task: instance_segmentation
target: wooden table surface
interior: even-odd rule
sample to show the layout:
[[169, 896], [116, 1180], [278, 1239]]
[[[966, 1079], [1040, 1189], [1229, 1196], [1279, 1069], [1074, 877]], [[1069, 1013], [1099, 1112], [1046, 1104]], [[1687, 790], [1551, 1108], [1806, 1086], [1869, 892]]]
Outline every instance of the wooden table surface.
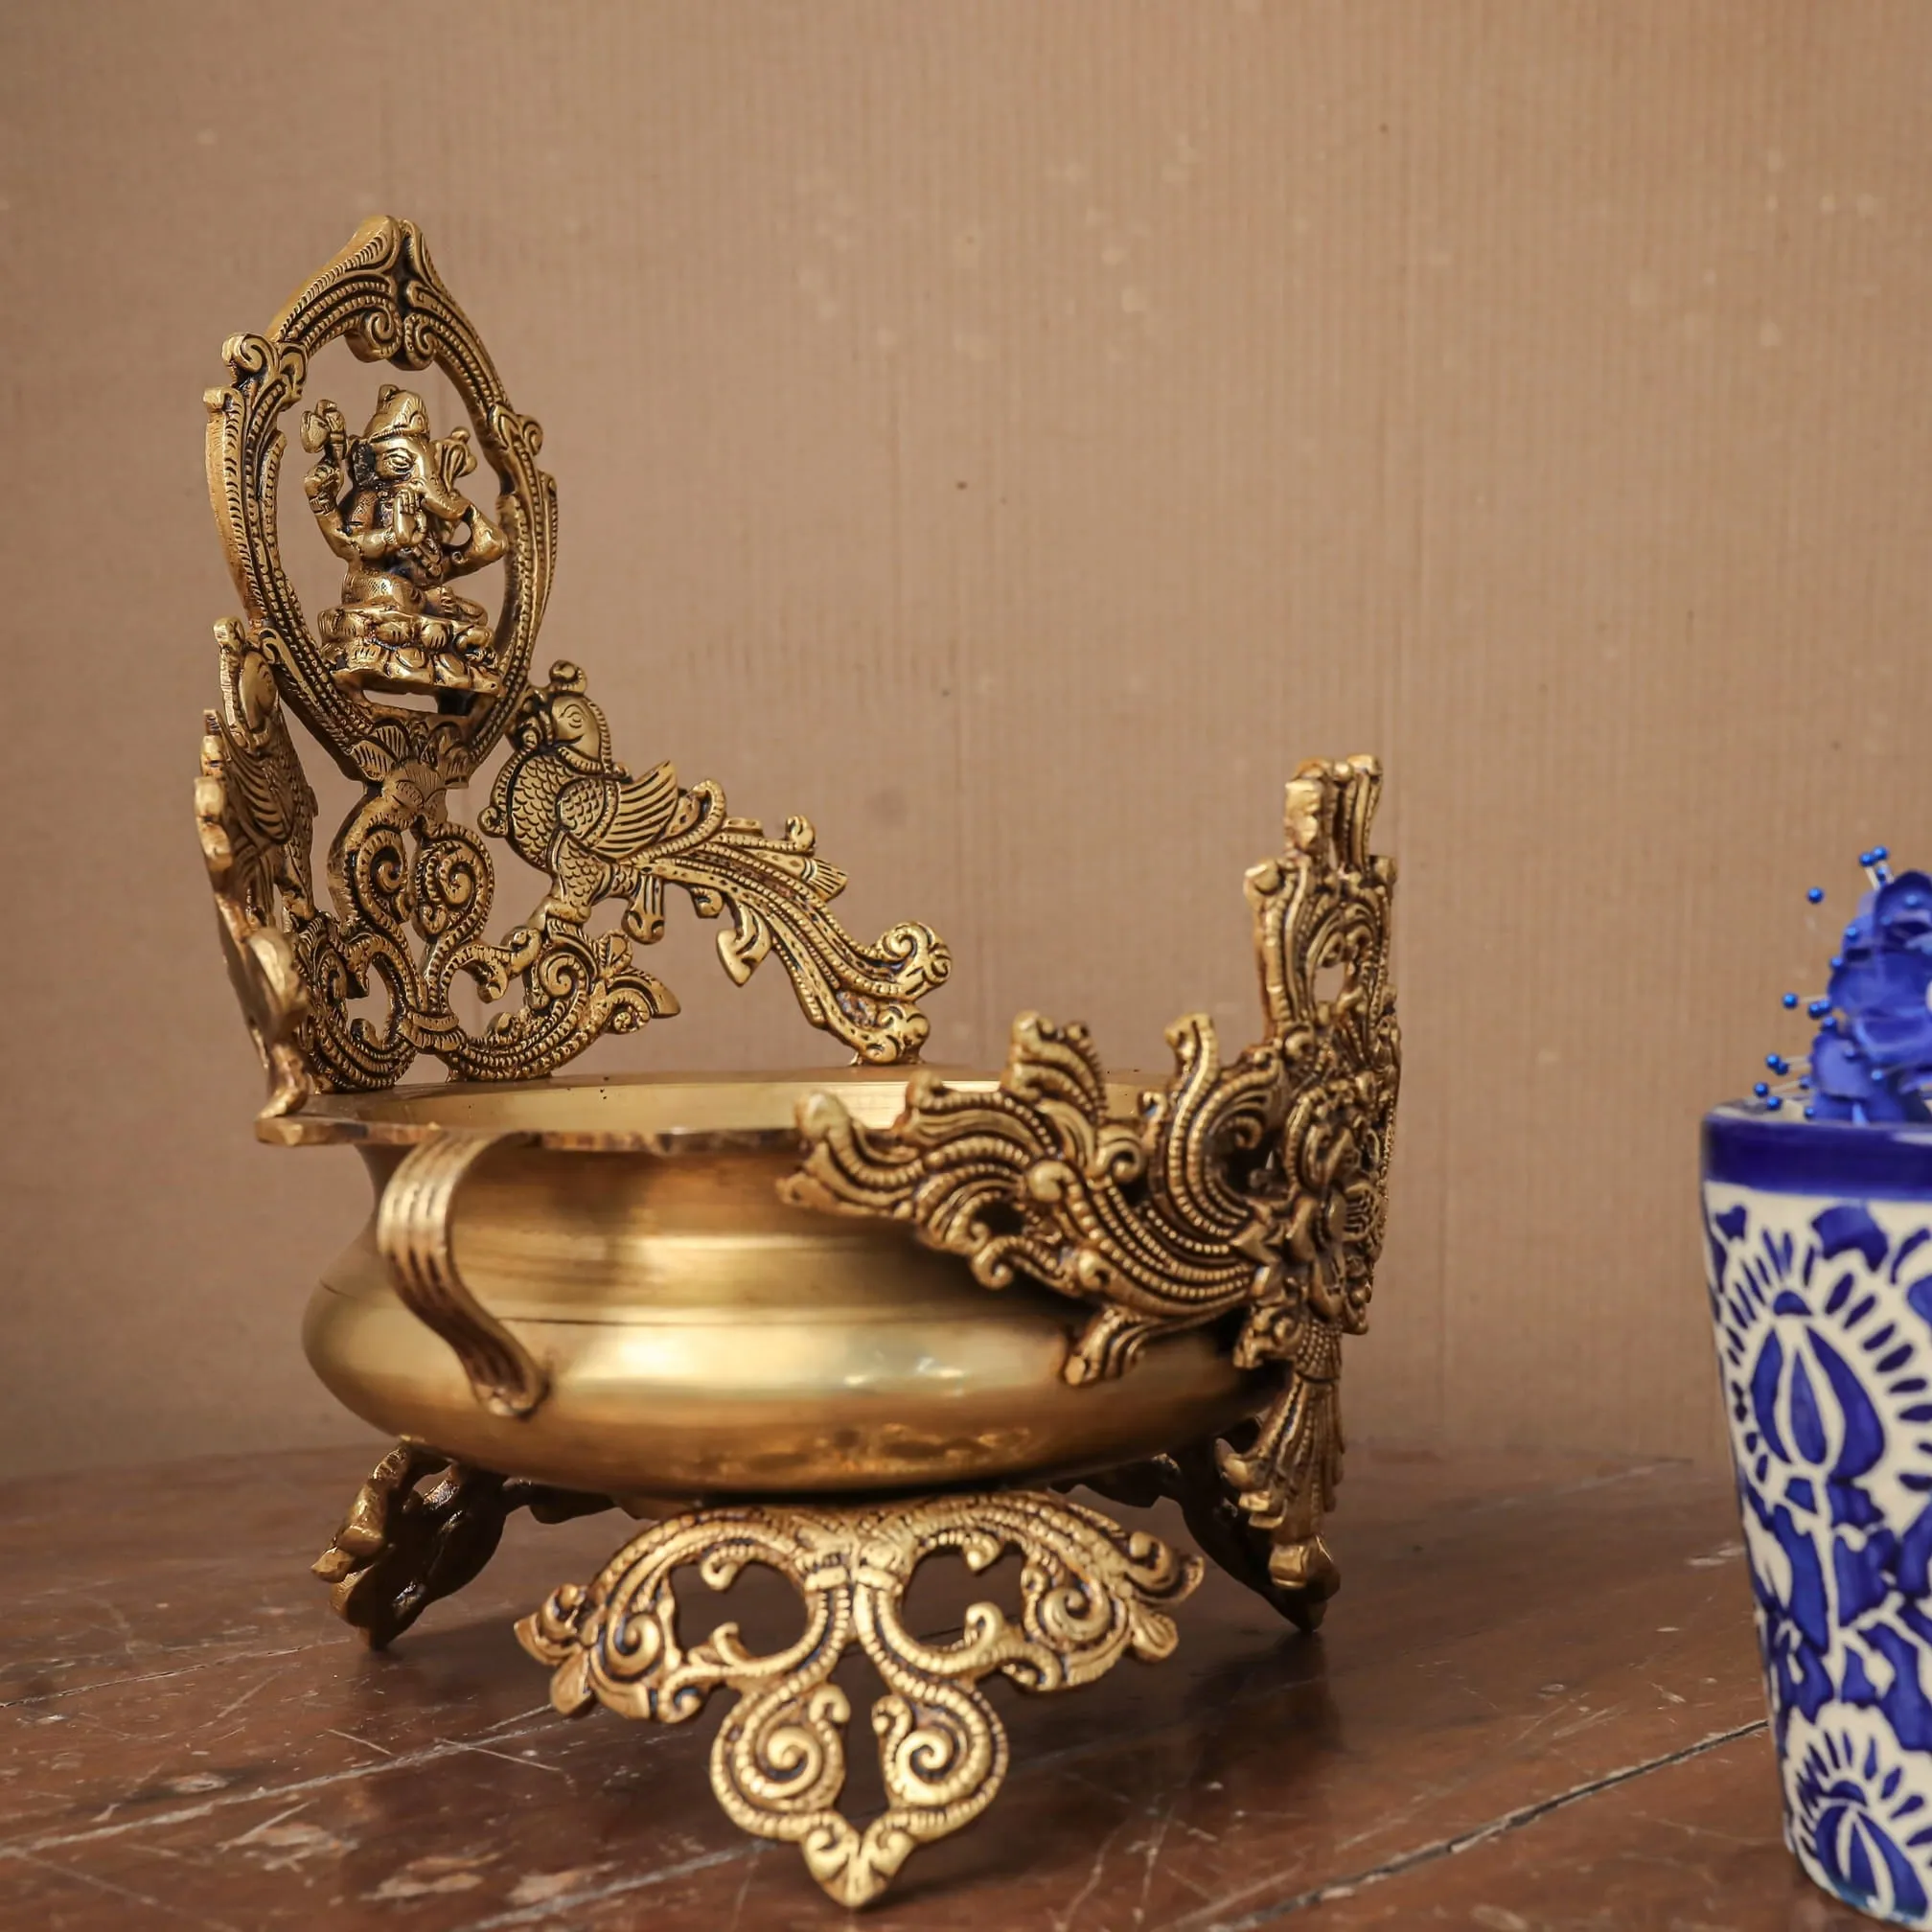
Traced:
[[[992, 1809], [962, 1834], [916, 1853], [885, 1901], [862, 1916], [876, 1932], [1240, 1932], [1272, 1925], [1524, 1928], [1851, 1928], [1869, 1925], [1806, 1885], [1783, 1848], [1729, 1485], [1675, 1465], [1448, 1460], [1355, 1450], [1331, 1538], [1346, 1580], [1320, 1638], [1299, 1638], [1215, 1570], [1182, 1612], [1182, 1647], [1162, 1666], [1124, 1665], [1095, 1688], [1042, 1699], [993, 1689], [1014, 1740], [1014, 1771]], [[743, 1838], [711, 1800], [704, 1760], [724, 1696], [700, 1721], [674, 1728], [557, 1716], [509, 1625], [561, 1580], [588, 1580], [627, 1531], [614, 1514], [546, 1528], [517, 1519], [490, 1571], [379, 1656], [334, 1622], [308, 1569], [372, 1459], [339, 1450], [67, 1476], [0, 1489], [0, 1925], [43, 1928], [305, 1926], [781, 1932], [852, 1922], [809, 1881], [795, 1850]], [[754, 1640], [795, 1614], [770, 1577], [726, 1598]], [[935, 1631], [967, 1600], [963, 1569], [912, 1606]], [[860, 1697], [853, 1757], [870, 1758]]]

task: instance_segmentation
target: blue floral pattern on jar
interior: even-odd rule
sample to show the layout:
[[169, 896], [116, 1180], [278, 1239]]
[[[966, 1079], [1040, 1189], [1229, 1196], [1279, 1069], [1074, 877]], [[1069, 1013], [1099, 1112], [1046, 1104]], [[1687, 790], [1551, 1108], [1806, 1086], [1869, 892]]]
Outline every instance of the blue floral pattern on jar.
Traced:
[[1923, 1789], [1924, 1767], [1900, 1751], [1889, 1725], [1874, 1712], [1840, 1708], [1817, 1725], [1798, 1716], [1786, 1739], [1790, 1785], [1797, 1793], [1790, 1805], [1794, 1849], [1837, 1895], [1905, 1924], [1922, 1922], [1932, 1905], [1925, 1867], [1932, 1828], [1932, 1805]]
[[1769, 1699], [1793, 1847], [1814, 1879], [1850, 1901], [1903, 1924], [1932, 1924], [1932, 1213], [1920, 1201], [1852, 1202], [1706, 1183], [1704, 1194], [1711, 1300]]

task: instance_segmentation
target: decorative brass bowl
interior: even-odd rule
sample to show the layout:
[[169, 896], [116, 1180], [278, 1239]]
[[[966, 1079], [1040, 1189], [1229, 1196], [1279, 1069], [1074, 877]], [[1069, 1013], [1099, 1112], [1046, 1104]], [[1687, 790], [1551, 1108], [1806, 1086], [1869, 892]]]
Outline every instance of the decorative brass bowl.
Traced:
[[[846, 1905], [877, 1898], [911, 1851], [977, 1817], [1004, 1778], [1006, 1741], [979, 1682], [995, 1672], [1034, 1692], [1088, 1683], [1125, 1656], [1162, 1658], [1202, 1564], [1064, 1494], [1074, 1484], [1134, 1505], [1173, 1497], [1202, 1551], [1308, 1629], [1338, 1583], [1320, 1531], [1340, 1470], [1340, 1338], [1364, 1328], [1383, 1221], [1400, 1049], [1387, 963], [1393, 865], [1368, 849], [1380, 771], [1369, 758], [1304, 765], [1287, 788], [1282, 853], [1249, 871], [1264, 1035], [1227, 1062], [1205, 1015], [1175, 1023], [1168, 1077], [1109, 1078], [1084, 1028], [1022, 1014], [998, 1077], [917, 1069], [929, 1026], [919, 1002], [950, 976], [945, 944], [916, 921], [861, 942], [829, 910], [845, 883], [799, 817], [776, 835], [728, 813], [719, 786], [626, 769], [574, 663], [529, 678], [559, 527], [537, 424], [519, 414], [408, 222], [376, 219], [295, 296], [265, 333], [227, 343], [228, 383], [208, 394], [210, 494], [244, 612], [217, 626], [221, 706], [207, 717], [196, 806], [228, 965], [270, 1081], [257, 1133], [279, 1144], [355, 1143], [377, 1187], [371, 1223], [325, 1273], [304, 1327], [310, 1363], [348, 1408], [397, 1438], [317, 1565], [339, 1613], [380, 1645], [482, 1568], [515, 1507], [549, 1519], [620, 1506], [648, 1522], [588, 1586], [566, 1586], [518, 1627], [560, 1708], [684, 1722], [721, 1687], [738, 1693], [711, 1751], [713, 1790], [744, 1829], [798, 1845], [814, 1876]], [[720, 960], [738, 983], [775, 954], [808, 1022], [852, 1049], [853, 1070], [802, 1076], [552, 1078], [594, 1039], [676, 1014], [676, 995], [642, 965], [674, 886], [720, 931]], [[313, 356], [338, 338], [360, 359], [447, 374], [471, 426], [438, 440], [419, 394], [386, 382], [361, 433], [326, 399], [304, 410], [305, 496], [345, 584], [311, 630], [282, 565], [277, 508], [284, 416], [301, 402]], [[686, 1646], [671, 1578], [688, 1565], [718, 1589], [754, 1561], [791, 1577], [808, 1604], [805, 1634], [783, 1653], [751, 1656], [730, 1623]], [[906, 1628], [903, 1592], [927, 1555], [952, 1550], [979, 1571], [1010, 1548], [1024, 1555], [1017, 1611], [983, 1602], [947, 1638]], [[872, 1712], [887, 1804], [861, 1829], [839, 1813], [848, 1704], [831, 1673], [857, 1644], [886, 1684]], [[311, 794], [284, 705], [359, 789], [314, 889]], [[498, 843], [546, 882], [530, 913], [492, 938]], [[447, 802], [506, 747], [473, 828]], [[497, 614], [455, 591], [455, 580], [502, 564]], [[460, 488], [482, 457], [499, 485], [493, 515]], [[444, 1062], [450, 1085], [396, 1085], [421, 1053]], [[470, 1024], [463, 987], [494, 1017]]]
[[[303, 1339], [315, 1371], [345, 1405], [382, 1432], [431, 1441], [462, 1461], [619, 1499], [864, 1493], [1082, 1475], [1220, 1434], [1266, 1403], [1265, 1377], [1238, 1370], [1204, 1329], [1176, 1333], [1151, 1346], [1133, 1374], [1080, 1388], [1064, 1380], [1069, 1323], [1063, 1300], [1024, 1281], [990, 1298], [958, 1259], [923, 1249], [890, 1221], [837, 1220], [781, 1201], [778, 1189], [799, 1165], [798, 1104], [826, 1092], [872, 1127], [888, 1129], [903, 1101], [904, 1080], [867, 1070], [841, 1078], [631, 1079], [424, 1089], [373, 1096], [332, 1096], [303, 1117], [324, 1136], [382, 1134], [359, 1143], [380, 1199], [412, 1151], [445, 1145], [445, 1130], [497, 1136], [447, 1204], [448, 1229], [420, 1231], [407, 1217], [438, 1212], [435, 1190], [412, 1189], [334, 1262], [311, 1300]], [[471, 1294], [546, 1376], [547, 1393], [525, 1414], [479, 1403], [455, 1351], [404, 1302], [381, 1246], [449, 1241]], [[992, 1090], [989, 1078], [948, 1083]]]

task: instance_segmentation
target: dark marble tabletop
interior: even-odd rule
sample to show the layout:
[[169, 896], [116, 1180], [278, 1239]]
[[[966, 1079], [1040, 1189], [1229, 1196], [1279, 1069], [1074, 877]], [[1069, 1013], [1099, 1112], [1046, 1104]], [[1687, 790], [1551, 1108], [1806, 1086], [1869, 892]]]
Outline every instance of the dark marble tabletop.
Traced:
[[[1488, 1928], [1850, 1928], [1866, 1924], [1809, 1889], [1784, 1852], [1729, 1484], [1677, 1464], [1433, 1456], [1355, 1449], [1330, 1536], [1346, 1581], [1319, 1638], [1299, 1638], [1217, 1571], [1183, 1609], [1177, 1654], [1049, 1699], [994, 1689], [1014, 1742], [1014, 1772], [989, 1812], [956, 1837], [917, 1852], [866, 1924], [880, 1932], [1238, 1932], [1283, 1923]], [[379, 1656], [333, 1621], [308, 1570], [373, 1456], [340, 1450], [95, 1472], [0, 1485], [0, 1925], [40, 1928], [366, 1926], [434, 1932], [507, 1927], [786, 1932], [850, 1922], [810, 1881], [794, 1850], [742, 1837], [711, 1800], [704, 1759], [724, 1697], [702, 1720], [673, 1728], [556, 1715], [509, 1626], [558, 1582], [592, 1576], [627, 1530], [616, 1515], [546, 1528], [517, 1519], [492, 1569]], [[795, 1611], [770, 1578], [733, 1593], [748, 1637], [775, 1636]], [[971, 1590], [964, 1573], [921, 1581], [925, 1628], [945, 1628]], [[869, 1756], [857, 1679], [854, 1758]]]

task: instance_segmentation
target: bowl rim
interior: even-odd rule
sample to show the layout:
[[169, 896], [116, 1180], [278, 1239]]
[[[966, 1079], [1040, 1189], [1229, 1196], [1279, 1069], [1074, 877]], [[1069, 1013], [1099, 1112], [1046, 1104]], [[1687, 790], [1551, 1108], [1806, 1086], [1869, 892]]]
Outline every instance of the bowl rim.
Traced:
[[[851, 1066], [720, 1072], [641, 1069], [580, 1073], [518, 1082], [426, 1082], [369, 1091], [318, 1093], [297, 1113], [258, 1120], [258, 1138], [281, 1145], [348, 1144], [405, 1149], [448, 1131], [495, 1132], [551, 1151], [652, 1155], [799, 1152], [804, 1144], [795, 1119], [797, 1105], [811, 1095], [827, 1092], [843, 1101], [869, 1125], [888, 1126], [901, 1109], [909, 1081], [929, 1077], [970, 1092], [992, 1092], [1000, 1082], [997, 1071], [923, 1064], [885, 1067]], [[598, 1092], [635, 1092], [646, 1088], [691, 1094], [691, 1119], [679, 1120], [671, 1100], [669, 1118], [646, 1127], [602, 1126], [590, 1119]], [[767, 1119], [749, 1125], [704, 1120], [724, 1096], [750, 1089], [768, 1090]], [[1137, 1111], [1155, 1079], [1129, 1071], [1107, 1081], [1114, 1111]], [[547, 1103], [533, 1116], [518, 1117], [520, 1096], [541, 1096]], [[558, 1097], [584, 1095], [583, 1115], [559, 1120], [570, 1108]]]
[[1709, 1111], [1702, 1121], [1702, 1170], [1705, 1181], [1792, 1194], [1853, 1194], [1875, 1198], [1932, 1198], [1932, 1122], [1864, 1123], [1833, 1120], [1808, 1120], [1781, 1110], [1774, 1113], [1759, 1100], [1733, 1100]]

